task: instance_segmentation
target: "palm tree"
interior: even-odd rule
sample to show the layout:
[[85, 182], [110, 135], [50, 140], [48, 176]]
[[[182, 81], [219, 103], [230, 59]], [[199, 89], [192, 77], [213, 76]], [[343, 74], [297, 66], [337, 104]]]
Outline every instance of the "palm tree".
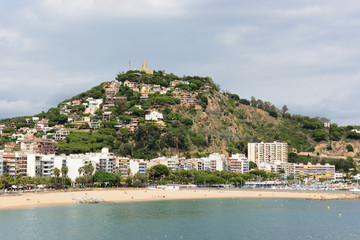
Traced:
[[18, 174], [15, 179], [16, 187], [17, 185], [17, 189], [19, 192], [19, 188], [21, 184], [22, 178], [23, 178], [21, 174]]
[[148, 182], [150, 175], [150, 170], [148, 167], [145, 171], [146, 179], [146, 184], [147, 186]]
[[66, 166], [62, 166], [61, 170], [62, 178], [62, 185], [64, 185], [65, 184], [64, 177], [66, 177], [68, 172], [68, 167]]
[[94, 171], [94, 167], [91, 165], [89, 165], [89, 172], [91, 176]]
[[84, 172], [84, 171], [83, 167], [79, 167], [78, 169], [79, 177], [80, 178], [82, 172]]
[[7, 173], [5, 173], [1, 176], [0, 180], [3, 191], [4, 193], [5, 191], [5, 189], [9, 183], [8, 182], [8, 177]]
[[78, 179], [77, 183], [78, 182], [79, 185], [80, 183], [81, 173], [83, 173], [84, 172], [84, 168], [83, 167], [79, 167], [78, 170], [79, 175]]
[[91, 175], [94, 170], [94, 167], [93, 166], [89, 164], [90, 165], [85, 165], [83, 168], [85, 174], [87, 175]]
[[57, 179], [59, 178], [60, 174], [60, 170], [59, 169], [55, 167], [54, 170], [54, 174], [56, 178], [55, 179], [55, 183], [57, 183]]
[[28, 188], [29, 191], [30, 187], [29, 185], [33, 183], [33, 181], [31, 177], [29, 176], [23, 179], [24, 184], [23, 182], [23, 184]]
[[85, 177], [84, 181], [86, 182], [86, 186], [88, 185], [87, 183], [91, 181], [90, 180], [89, 174], [90, 176], [94, 170], [94, 167], [90, 164], [86, 165], [83, 168], [83, 170], [86, 176]]

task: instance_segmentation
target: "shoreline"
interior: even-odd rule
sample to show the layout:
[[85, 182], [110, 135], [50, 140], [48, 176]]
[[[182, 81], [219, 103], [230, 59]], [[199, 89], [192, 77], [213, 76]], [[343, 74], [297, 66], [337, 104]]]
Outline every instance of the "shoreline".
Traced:
[[107, 203], [134, 202], [147, 201], [170, 200], [197, 199], [234, 198], [290, 198], [314, 200], [342, 200], [359, 199], [359, 195], [349, 192], [305, 191], [298, 191], [268, 190], [264, 189], [258, 190], [253, 190], [231, 189], [227, 190], [211, 189], [193, 189], [171, 190], [133, 189], [95, 189], [93, 190], [67, 191], [57, 191], [26, 193], [21, 193], [18, 195], [0, 195], [0, 210], [35, 207], [57, 206], [75, 204], [81, 204], [77, 201], [84, 199], [102, 199]]

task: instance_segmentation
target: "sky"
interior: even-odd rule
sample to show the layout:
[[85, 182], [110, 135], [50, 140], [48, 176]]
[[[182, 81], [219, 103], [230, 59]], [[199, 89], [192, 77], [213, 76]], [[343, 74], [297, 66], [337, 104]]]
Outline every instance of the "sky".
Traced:
[[299, 114], [312, 117], [325, 117], [340, 125], [360, 125], [359, 97], [360, 83], [360, 1], [350, 0], [271, 0], [226, 0], [222, 1], [216, 0], [20, 0], [14, 1], [0, 0], [0, 118], [37, 114], [55, 106], [60, 102], [103, 82], [113, 80], [119, 72], [128, 71], [130, 59], [132, 69], [140, 69], [142, 61], [146, 60], [150, 69], [161, 70], [181, 76], [186, 75], [209, 76], [222, 88], [249, 100], [252, 96], [272, 103], [279, 108], [287, 104], [290, 114]]

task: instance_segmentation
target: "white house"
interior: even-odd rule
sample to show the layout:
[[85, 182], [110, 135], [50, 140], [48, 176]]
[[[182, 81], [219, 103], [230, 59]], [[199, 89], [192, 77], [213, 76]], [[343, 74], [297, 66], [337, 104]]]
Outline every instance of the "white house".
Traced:
[[150, 112], [151, 113], [145, 115], [145, 120], [148, 121], [157, 121], [161, 119], [163, 119], [163, 114], [159, 112], [155, 111], [154, 111]]

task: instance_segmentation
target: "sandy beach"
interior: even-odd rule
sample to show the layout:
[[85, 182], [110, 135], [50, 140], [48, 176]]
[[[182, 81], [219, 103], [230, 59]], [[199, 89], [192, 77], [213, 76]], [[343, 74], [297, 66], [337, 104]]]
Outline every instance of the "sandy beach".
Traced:
[[161, 190], [139, 189], [92, 189], [94, 190], [72, 191], [59, 191], [28, 193], [23, 193], [16, 195], [0, 195], [0, 209], [8, 209], [28, 207], [35, 207], [57, 205], [78, 204], [78, 201], [85, 198], [102, 199], [108, 202], [121, 202], [144, 201], [165, 200], [188, 199], [219, 198], [293, 198], [317, 200], [329, 200], [352, 199], [358, 199], [358, 195], [347, 192], [302, 192], [292, 191], [242, 190], [220, 190], [216, 189], [208, 190], [203, 189], [181, 190]]

